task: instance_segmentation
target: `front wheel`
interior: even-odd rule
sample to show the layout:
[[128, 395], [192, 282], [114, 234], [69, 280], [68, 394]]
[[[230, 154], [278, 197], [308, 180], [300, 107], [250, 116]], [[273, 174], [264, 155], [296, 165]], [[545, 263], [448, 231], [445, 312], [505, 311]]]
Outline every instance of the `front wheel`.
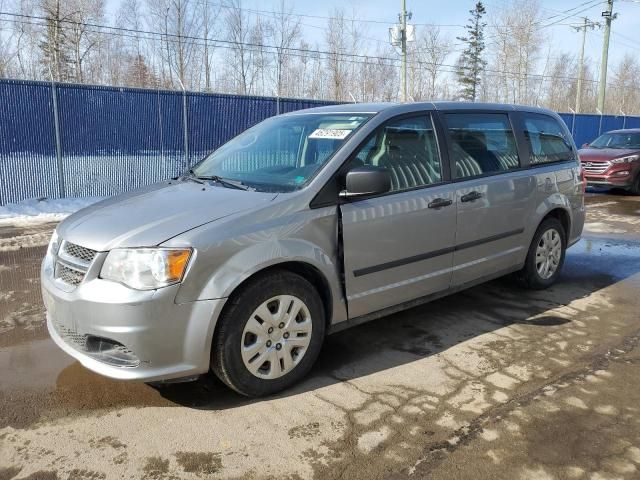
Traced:
[[264, 396], [280, 391], [297, 382], [307, 374], [319, 354], [325, 331], [325, 315], [322, 302], [313, 285], [301, 276], [287, 271], [278, 271], [260, 275], [252, 280], [230, 299], [220, 319], [212, 350], [212, 369], [221, 380], [236, 391], [247, 396]]
[[524, 267], [517, 275], [520, 284], [530, 289], [543, 289], [552, 285], [557, 279], [564, 262], [566, 247], [566, 235], [562, 225], [556, 218], [546, 218], [538, 228], [534, 236], [528, 252]]
[[633, 195], [640, 196], [640, 174], [639, 172], [636, 176], [635, 180], [629, 190], [629, 192]]

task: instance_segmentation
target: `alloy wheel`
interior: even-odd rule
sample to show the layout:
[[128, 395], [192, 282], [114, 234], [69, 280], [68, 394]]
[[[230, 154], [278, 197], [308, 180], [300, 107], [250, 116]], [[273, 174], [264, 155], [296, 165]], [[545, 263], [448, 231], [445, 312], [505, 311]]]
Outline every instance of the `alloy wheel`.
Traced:
[[562, 243], [560, 234], [557, 230], [550, 228], [544, 232], [539, 241], [536, 251], [536, 256], [535, 260], [537, 272], [542, 279], [548, 279], [554, 275], [557, 270], [560, 263], [562, 252]]

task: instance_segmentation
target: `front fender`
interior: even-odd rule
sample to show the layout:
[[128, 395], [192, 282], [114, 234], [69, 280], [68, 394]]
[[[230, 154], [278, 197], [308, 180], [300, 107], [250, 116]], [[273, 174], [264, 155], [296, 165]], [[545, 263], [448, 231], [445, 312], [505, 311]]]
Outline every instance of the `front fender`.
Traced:
[[280, 239], [253, 245], [238, 252], [224, 261], [216, 270], [204, 286], [199, 299], [223, 298], [230, 296], [236, 288], [248, 278], [258, 272], [281, 263], [290, 262], [301, 262], [311, 265], [321, 272], [334, 291], [334, 285], [339, 285], [337, 268], [333, 260], [319, 247], [310, 242], [299, 239]]
[[182, 288], [175, 299], [179, 303], [200, 300], [227, 298], [244, 282], [257, 273], [271, 267], [290, 262], [298, 262], [314, 268], [323, 276], [328, 287], [332, 305], [332, 311], [328, 313], [334, 323], [347, 319], [346, 307], [344, 303], [340, 280], [339, 270], [336, 260], [324, 249], [307, 240], [291, 238], [284, 238], [261, 242], [249, 245], [225, 258], [211, 271], [208, 277], [201, 282], [201, 287], [197, 293]]

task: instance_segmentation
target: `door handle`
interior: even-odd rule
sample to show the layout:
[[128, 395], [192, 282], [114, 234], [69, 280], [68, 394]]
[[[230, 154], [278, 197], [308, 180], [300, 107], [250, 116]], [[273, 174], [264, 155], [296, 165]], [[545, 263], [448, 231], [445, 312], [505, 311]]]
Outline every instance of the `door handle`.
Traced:
[[461, 197], [461, 202], [472, 202], [476, 200], [482, 198], [483, 194], [477, 191], [473, 191], [469, 193], [462, 196]]
[[436, 198], [428, 204], [428, 208], [431, 208], [435, 209], [448, 206], [452, 204], [453, 203], [451, 199], [437, 198]]

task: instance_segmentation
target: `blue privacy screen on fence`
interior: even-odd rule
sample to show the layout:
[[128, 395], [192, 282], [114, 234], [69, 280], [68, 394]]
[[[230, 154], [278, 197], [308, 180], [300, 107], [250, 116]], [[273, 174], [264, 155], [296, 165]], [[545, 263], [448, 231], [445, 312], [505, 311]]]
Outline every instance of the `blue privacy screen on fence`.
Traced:
[[[199, 93], [63, 84], [52, 85], [46, 82], [0, 80], [0, 206], [30, 198], [49, 197], [109, 196], [176, 175], [240, 132], [266, 118], [281, 113], [328, 104], [321, 101]], [[624, 117], [562, 114], [578, 145], [592, 140], [602, 131], [626, 127], [640, 127], [640, 117]]]
[[59, 196], [53, 112], [51, 102], [51, 86], [22, 82], [0, 82], [0, 205], [28, 198], [41, 197], [55, 197]]
[[[319, 101], [193, 93], [81, 85], [59, 84], [54, 86], [46, 82], [0, 80], [0, 206], [30, 198], [49, 197], [109, 196], [176, 175], [240, 132], [266, 118], [280, 113], [327, 104]], [[59, 133], [59, 155], [56, 146], [56, 120]]]

